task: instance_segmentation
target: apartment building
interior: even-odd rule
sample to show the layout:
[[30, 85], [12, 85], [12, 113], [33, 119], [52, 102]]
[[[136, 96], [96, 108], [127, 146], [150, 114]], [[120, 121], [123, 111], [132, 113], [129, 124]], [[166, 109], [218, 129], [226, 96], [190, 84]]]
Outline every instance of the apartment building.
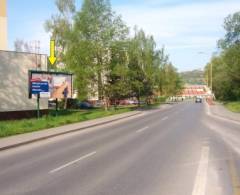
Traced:
[[8, 46], [6, 45], [8, 45], [7, 40], [7, 0], [0, 0], [0, 50], [7, 50]]

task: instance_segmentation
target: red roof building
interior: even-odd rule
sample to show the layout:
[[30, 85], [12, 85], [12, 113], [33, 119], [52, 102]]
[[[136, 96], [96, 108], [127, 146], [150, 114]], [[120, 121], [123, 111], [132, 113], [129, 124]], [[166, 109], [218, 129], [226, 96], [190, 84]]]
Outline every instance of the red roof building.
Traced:
[[200, 96], [204, 97], [209, 96], [210, 92], [209, 94], [210, 91], [206, 85], [185, 85], [185, 86], [181, 94], [182, 97], [191, 97], [189, 98], [193, 97]]

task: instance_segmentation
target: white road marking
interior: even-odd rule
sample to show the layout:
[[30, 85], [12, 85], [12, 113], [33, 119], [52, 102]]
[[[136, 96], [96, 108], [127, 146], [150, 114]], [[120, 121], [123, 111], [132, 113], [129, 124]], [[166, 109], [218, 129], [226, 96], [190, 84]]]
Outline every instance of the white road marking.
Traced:
[[169, 117], [165, 117], [160, 120], [164, 121], [167, 120]]
[[207, 177], [208, 168], [209, 158], [209, 150], [210, 150], [208, 146], [204, 146], [203, 148], [202, 146], [201, 157], [198, 168], [197, 173], [195, 180], [194, 189], [193, 187], [192, 195], [205, 195], [206, 191]]
[[140, 129], [136, 131], [136, 133], [140, 133], [148, 129], [150, 127], [147, 126], [145, 127]]
[[96, 154], [96, 151], [95, 151], [91, 153], [90, 153], [79, 158], [75, 160], [65, 164], [57, 168], [50, 171], [49, 173], [54, 173], [59, 171], [63, 169], [76, 163], [82, 160], [92, 156]]

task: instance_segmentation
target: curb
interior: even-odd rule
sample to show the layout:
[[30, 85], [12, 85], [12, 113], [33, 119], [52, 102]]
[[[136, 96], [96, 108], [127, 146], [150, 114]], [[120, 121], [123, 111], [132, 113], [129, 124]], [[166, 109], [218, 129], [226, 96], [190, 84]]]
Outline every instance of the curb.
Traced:
[[218, 117], [218, 118], [222, 118], [224, 120], [228, 120], [233, 122], [236, 123], [240, 124], [240, 121], [238, 120], [233, 119], [229, 117], [221, 115], [221, 114], [214, 112], [211, 111], [211, 115], [212, 114]]
[[36, 142], [44, 140], [66, 134], [72, 133], [83, 130], [90, 128], [99, 126], [110, 123], [124, 119], [130, 117], [135, 116], [141, 114], [141, 112], [137, 113], [135, 113], [131, 115], [125, 116], [118, 118], [103, 122], [102, 122], [95, 124], [79, 128], [74, 129], [64, 132], [58, 133], [51, 135], [41, 137], [29, 140], [30, 141], [25, 141], [20, 143], [8, 145], [3, 147], [0, 147], [0, 151], [2, 151], [14, 148], [25, 145]]
[[218, 119], [230, 121], [237, 124], [240, 124], [240, 121], [232, 119], [232, 118], [221, 115], [220, 114], [215, 112], [210, 109], [211, 104], [210, 106], [208, 103], [206, 103], [207, 109], [208, 116], [209, 115], [212, 117], [218, 118]]

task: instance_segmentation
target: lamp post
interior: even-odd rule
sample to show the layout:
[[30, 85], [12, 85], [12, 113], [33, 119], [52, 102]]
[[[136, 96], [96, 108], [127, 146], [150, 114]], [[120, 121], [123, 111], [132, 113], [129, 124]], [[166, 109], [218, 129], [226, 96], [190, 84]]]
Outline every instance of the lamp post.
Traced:
[[210, 87], [211, 91], [213, 91], [213, 66], [211, 61], [210, 63], [210, 78], [211, 76]]

